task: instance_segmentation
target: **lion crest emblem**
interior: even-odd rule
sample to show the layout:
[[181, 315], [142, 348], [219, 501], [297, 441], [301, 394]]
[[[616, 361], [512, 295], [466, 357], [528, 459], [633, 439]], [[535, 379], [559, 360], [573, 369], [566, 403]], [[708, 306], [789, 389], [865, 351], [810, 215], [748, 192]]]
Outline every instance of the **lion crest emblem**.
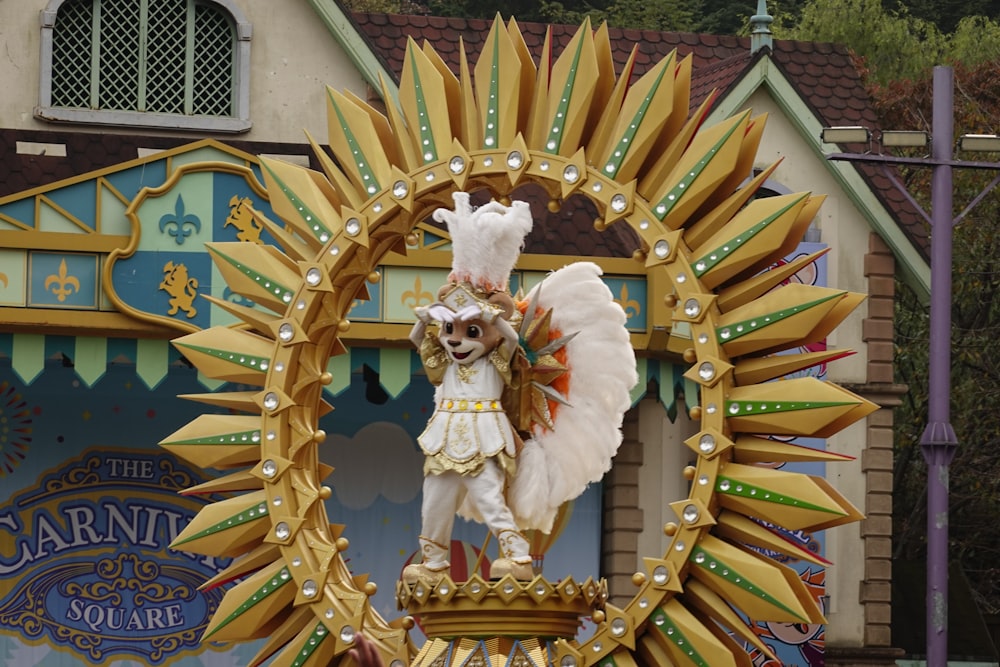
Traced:
[[184, 311], [188, 319], [194, 318], [198, 311], [193, 305], [193, 301], [197, 295], [198, 279], [189, 276], [187, 266], [181, 262], [175, 265], [172, 261], [168, 261], [163, 268], [164, 277], [158, 288], [170, 294], [168, 315], [174, 315], [180, 310]]

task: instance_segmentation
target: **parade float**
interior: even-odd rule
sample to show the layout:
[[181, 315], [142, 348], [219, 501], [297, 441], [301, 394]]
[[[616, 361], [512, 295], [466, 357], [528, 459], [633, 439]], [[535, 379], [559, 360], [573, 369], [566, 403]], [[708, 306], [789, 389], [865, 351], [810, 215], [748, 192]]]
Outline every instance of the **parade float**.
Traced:
[[[496, 20], [477, 63], [463, 62], [456, 77], [432, 48], [409, 42], [396, 104], [387, 93], [385, 112], [351, 94], [328, 90], [328, 149], [310, 137], [321, 172], [264, 157], [260, 161], [273, 216], [249, 211], [280, 247], [238, 242], [209, 244], [209, 252], [229, 288], [256, 306], [207, 297], [242, 323], [204, 329], [175, 340], [176, 347], [207, 377], [254, 388], [185, 396], [213, 408], [163, 440], [162, 446], [197, 467], [223, 472], [186, 494], [225, 494], [227, 498], [203, 507], [172, 547], [235, 561], [204, 586], [226, 590], [203, 636], [206, 642], [264, 641], [253, 663], [303, 667], [347, 663], [359, 632], [373, 641], [389, 667], [506, 664], [521, 666], [747, 665], [749, 649], [774, 658], [746, 619], [808, 625], [824, 623], [822, 610], [806, 585], [776, 554], [823, 565], [823, 558], [784, 539], [778, 529], [815, 532], [861, 519], [859, 512], [820, 476], [776, 469], [763, 463], [838, 460], [835, 454], [786, 442], [786, 436], [827, 437], [876, 410], [875, 405], [834, 384], [794, 373], [836, 359], [843, 351], [801, 351], [799, 346], [823, 340], [863, 299], [856, 293], [787, 281], [819, 258], [817, 253], [774, 267], [797, 246], [824, 198], [808, 193], [756, 198], [772, 169], [752, 170], [766, 119], [746, 111], [710, 127], [703, 123], [711, 101], [689, 114], [691, 60], [670, 55], [633, 82], [629, 66], [616, 76], [605, 31], [585, 23], [558, 58], [534, 63], [515, 23]], [[671, 322], [658, 353], [682, 358], [699, 398], [690, 412], [699, 430], [685, 441], [694, 463], [684, 470], [688, 494], [670, 505], [677, 519], [663, 526], [670, 548], [644, 557], [634, 576], [631, 602], [615, 607], [597, 571], [556, 578], [514, 567], [495, 579], [469, 567], [460, 578], [436, 567], [437, 577], [405, 576], [399, 581], [369, 581], [359, 561], [344, 561], [352, 526], [330, 524], [324, 502], [334, 491], [323, 483], [331, 469], [317, 453], [326, 436], [318, 420], [337, 406], [324, 399], [323, 388], [334, 381], [328, 360], [343, 353], [349, 310], [380, 278], [377, 269], [386, 256], [415, 246], [433, 212], [455, 207], [454, 192], [468, 193], [484, 206], [515, 207], [520, 186], [540, 187], [553, 210], [584, 197], [597, 208], [596, 230], [627, 226], [641, 242], [633, 260], [644, 267]], [[540, 306], [518, 289], [510, 299], [524, 303], [515, 346], [530, 363], [575, 342], [558, 326], [561, 301]], [[518, 406], [555, 431], [573, 403], [573, 365], [562, 360], [544, 371], [569, 378], [568, 393], [533, 376]], [[394, 588], [400, 616], [388, 619], [369, 603], [379, 586]], [[576, 634], [583, 616], [597, 624], [587, 638]], [[435, 318], [439, 327], [463, 307], [451, 302], [451, 315]]]

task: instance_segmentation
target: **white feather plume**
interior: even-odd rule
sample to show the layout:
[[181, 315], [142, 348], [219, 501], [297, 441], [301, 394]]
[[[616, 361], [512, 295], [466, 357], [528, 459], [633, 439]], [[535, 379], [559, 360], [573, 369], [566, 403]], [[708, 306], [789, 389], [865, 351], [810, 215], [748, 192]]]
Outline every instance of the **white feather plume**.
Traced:
[[570, 376], [567, 405], [559, 406], [552, 431], [537, 427], [519, 455], [516, 473], [508, 490], [507, 499], [519, 528], [549, 532], [560, 505], [581, 495], [588, 484], [599, 481], [610, 466], [622, 440], [621, 425], [624, 414], [630, 406], [630, 391], [638, 380], [634, 354], [625, 325], [626, 316], [600, 277], [603, 271], [591, 262], [578, 262], [550, 274], [528, 294], [528, 302], [537, 293], [537, 308], [552, 309], [552, 325], [564, 335], [578, 333], [566, 346]]
[[443, 208], [437, 209], [433, 215], [434, 220], [445, 223], [452, 239], [452, 273], [449, 279], [458, 282], [467, 282], [476, 287], [495, 291], [508, 289], [510, 273], [519, 256], [525, 236], [529, 233], [533, 225], [529, 204], [522, 201], [513, 201], [509, 207], [494, 201], [475, 209], [470, 206], [468, 193], [454, 192], [455, 211]]

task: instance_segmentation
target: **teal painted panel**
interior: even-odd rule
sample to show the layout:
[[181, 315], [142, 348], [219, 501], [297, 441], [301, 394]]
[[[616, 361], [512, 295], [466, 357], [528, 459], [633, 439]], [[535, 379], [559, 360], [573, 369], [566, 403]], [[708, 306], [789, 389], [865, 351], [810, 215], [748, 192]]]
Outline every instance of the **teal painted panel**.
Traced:
[[186, 174], [176, 186], [159, 196], [148, 196], [139, 205], [135, 212], [142, 229], [138, 250], [161, 251], [179, 250], [204, 252], [204, 243], [213, 240], [213, 174], [209, 172]]
[[143, 187], [154, 187], [162, 184], [167, 179], [166, 160], [162, 159], [137, 166], [106, 176], [106, 181], [130, 202]]
[[13, 306], [25, 306], [27, 297], [27, 251], [23, 250], [0, 249], [0, 305]]
[[398, 267], [386, 267], [383, 274], [385, 302], [383, 310], [385, 321], [394, 322], [410, 323], [414, 321], [413, 308], [428, 305], [437, 300], [438, 289], [446, 283], [449, 271], [445, 269], [422, 269]]
[[92, 229], [96, 229], [96, 187], [98, 182], [94, 179], [62, 187], [46, 193], [47, 198]]
[[645, 331], [647, 327], [647, 286], [644, 278], [621, 278], [604, 276], [603, 280], [610, 290], [614, 299], [623, 309], [627, 317], [626, 328], [630, 331]]
[[[22, 199], [10, 202], [0, 207], [0, 216], [14, 220], [29, 227], [34, 228], [35, 222], [35, 198], [30, 196]], [[0, 218], [0, 228], [6, 226]]]
[[29, 256], [29, 294], [28, 305], [34, 307], [51, 307], [71, 309], [97, 309], [99, 304], [98, 299], [98, 256], [94, 254], [31, 252]]
[[352, 302], [348, 316], [350, 320], [363, 321], [380, 321], [384, 318], [382, 310], [384, 301], [382, 291], [384, 283], [381, 280], [379, 283], [365, 282], [371, 299], [368, 300], [356, 299]]

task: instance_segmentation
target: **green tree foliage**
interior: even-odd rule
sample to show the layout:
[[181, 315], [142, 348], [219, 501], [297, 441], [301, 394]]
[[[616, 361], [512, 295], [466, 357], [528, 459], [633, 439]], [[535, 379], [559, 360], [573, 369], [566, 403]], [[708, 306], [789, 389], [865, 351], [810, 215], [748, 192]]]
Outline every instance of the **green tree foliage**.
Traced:
[[[1000, 531], [983, 520], [1000, 515], [1000, 418], [1000, 342], [1000, 191], [993, 189], [954, 228], [952, 364], [952, 421], [960, 445], [950, 469], [950, 535], [952, 558], [964, 567], [984, 611], [1000, 612]], [[928, 309], [905, 286], [899, 285], [896, 309], [896, 359], [899, 378], [911, 387], [896, 415], [896, 443], [894, 511], [894, 555], [906, 559], [922, 559], [926, 545], [926, 467], [918, 444], [927, 422]], [[955, 64], [955, 134], [993, 132], [1000, 124], [1000, 71], [993, 62], [970, 66]], [[915, 79], [874, 86], [872, 92], [882, 128], [930, 129], [932, 94], [931, 74]], [[953, 170], [955, 215], [966, 207], [1000, 172], [960, 168]], [[930, 169], [918, 168], [901, 172], [908, 188], [929, 212]], [[997, 160], [997, 155], [958, 154], [959, 158]]]
[[983, 17], [967, 16], [957, 21], [953, 32], [944, 33], [932, 22], [913, 14], [905, 7], [887, 11], [880, 0], [811, 0], [802, 10], [800, 20], [795, 27], [783, 32], [780, 36], [807, 41], [834, 42], [846, 45], [862, 58], [874, 82], [881, 83], [923, 77], [936, 65], [961, 62], [970, 65], [996, 60], [1000, 55], [1000, 24]]

